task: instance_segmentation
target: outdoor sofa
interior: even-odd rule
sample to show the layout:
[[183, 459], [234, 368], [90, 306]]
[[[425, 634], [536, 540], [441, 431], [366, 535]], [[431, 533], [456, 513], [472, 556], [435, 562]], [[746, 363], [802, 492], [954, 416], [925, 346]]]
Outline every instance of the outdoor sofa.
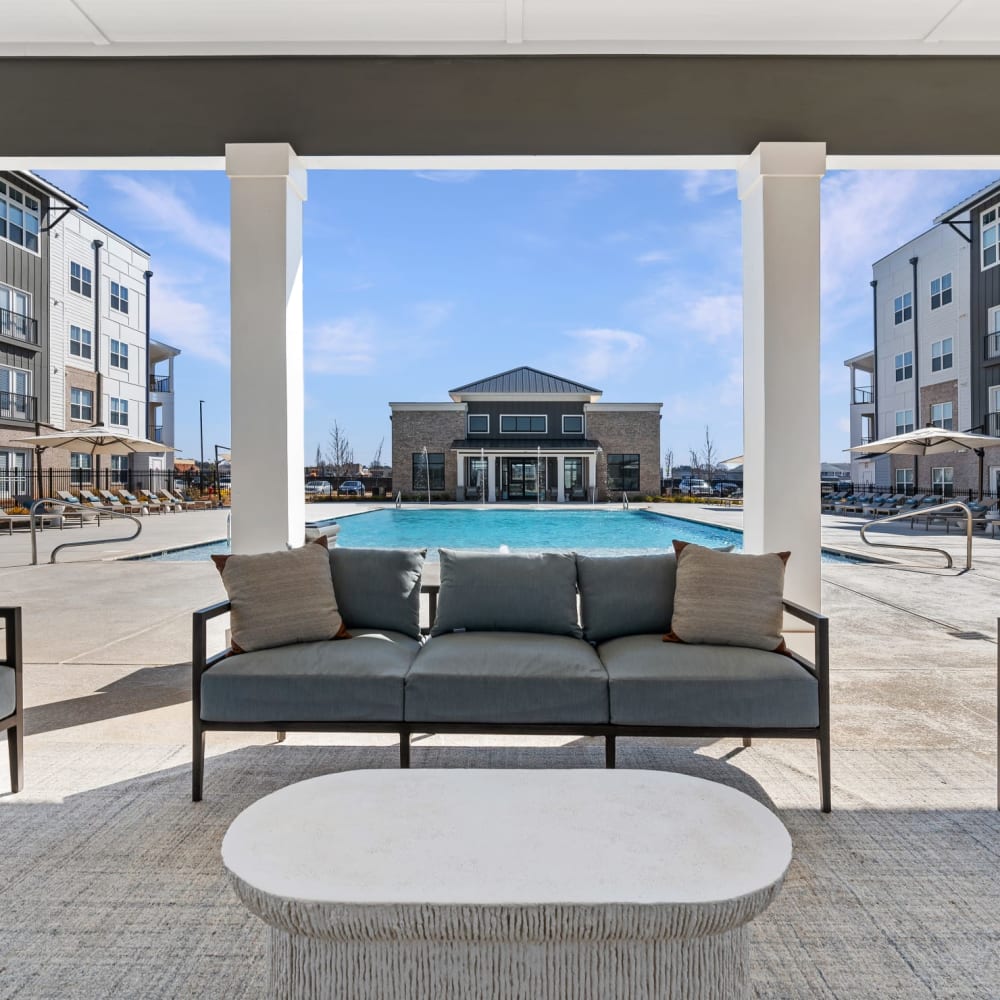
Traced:
[[[673, 553], [600, 557], [562, 553], [514, 554], [441, 551], [441, 585], [422, 586], [423, 551], [335, 547], [328, 554], [337, 606], [351, 638], [294, 643], [232, 655], [232, 649], [208, 655], [208, 623], [232, 609], [228, 599], [193, 613], [193, 800], [202, 798], [206, 732], [274, 730], [282, 741], [287, 731], [398, 733], [401, 767], [409, 766], [412, 733], [500, 733], [604, 736], [606, 767], [614, 767], [616, 737], [741, 738], [748, 747], [753, 736], [816, 740], [818, 751], [821, 809], [831, 810], [827, 618], [784, 600], [784, 612], [814, 629], [814, 658], [731, 645], [693, 644], [663, 641], [673, 626], [677, 559]], [[420, 628], [420, 591], [429, 594], [432, 627], [428, 638]], [[781, 588], [775, 613], [781, 629]]]
[[23, 740], [24, 734], [22, 680], [23, 668], [21, 614], [21, 607], [0, 607], [0, 620], [5, 628], [0, 665], [0, 732], [6, 731], [9, 758], [11, 791], [15, 793], [20, 791], [23, 786]]

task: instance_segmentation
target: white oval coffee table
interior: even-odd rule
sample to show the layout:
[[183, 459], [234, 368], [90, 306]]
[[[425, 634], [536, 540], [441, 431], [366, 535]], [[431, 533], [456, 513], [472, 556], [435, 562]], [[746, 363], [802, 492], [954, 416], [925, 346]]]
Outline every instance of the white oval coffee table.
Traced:
[[768, 906], [779, 889], [793, 852], [786, 828], [768, 809], [737, 790], [696, 778], [666, 772], [587, 770], [455, 770], [366, 770], [319, 777], [277, 791], [244, 810], [232, 823], [222, 845], [223, 860], [245, 906], [271, 926], [271, 995], [277, 997], [390, 998], [567, 1000], [573, 998], [648, 1000], [732, 1000], [749, 995], [748, 922]]

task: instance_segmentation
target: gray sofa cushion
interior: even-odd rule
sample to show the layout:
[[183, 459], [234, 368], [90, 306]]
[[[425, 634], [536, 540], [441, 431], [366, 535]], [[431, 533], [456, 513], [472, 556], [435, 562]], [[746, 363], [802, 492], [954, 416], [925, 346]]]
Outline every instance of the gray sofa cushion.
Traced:
[[432, 632], [434, 636], [459, 630], [545, 633], [549, 635], [581, 637], [576, 600], [576, 557], [571, 553], [506, 554], [459, 551], [440, 549], [440, 587], [437, 616]]
[[513, 632], [493, 633], [451, 633], [433, 638], [422, 647], [406, 678], [405, 717], [408, 722], [440, 722], [513, 724], [606, 723], [608, 719], [607, 675], [593, 648], [581, 640], [568, 637]]
[[594, 556], [576, 555], [581, 616], [584, 638], [591, 642], [600, 643], [616, 637], [670, 631], [677, 567], [676, 555], [670, 553], [615, 556]]
[[14, 713], [16, 705], [15, 688], [15, 669], [5, 666], [0, 666], [0, 719], [4, 719]]
[[421, 577], [426, 550], [407, 550], [368, 548], [336, 547], [328, 553], [338, 606], [348, 630], [353, 634], [356, 628], [385, 629], [396, 631], [416, 639], [420, 638], [420, 597]]
[[298, 644], [228, 657], [205, 672], [201, 680], [202, 705], [201, 716], [205, 721], [228, 722], [306, 721], [315, 722], [356, 721], [402, 721], [403, 713], [404, 678], [419, 648], [419, 642], [403, 634], [386, 630], [354, 629], [352, 639]]
[[601, 644], [597, 651], [609, 675], [611, 723], [629, 725], [712, 727], [814, 727], [818, 725], [818, 684], [814, 677], [790, 656], [761, 650], [724, 646], [664, 643], [660, 634], [623, 637]]

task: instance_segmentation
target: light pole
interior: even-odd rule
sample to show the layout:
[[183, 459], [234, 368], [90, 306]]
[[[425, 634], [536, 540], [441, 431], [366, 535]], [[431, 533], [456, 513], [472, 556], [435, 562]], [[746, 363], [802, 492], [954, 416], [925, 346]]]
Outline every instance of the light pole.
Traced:
[[199, 407], [200, 448], [199, 483], [200, 492], [204, 493], [204, 478], [205, 474], [204, 465], [204, 445], [203, 422], [203, 414], [204, 400], [199, 400]]

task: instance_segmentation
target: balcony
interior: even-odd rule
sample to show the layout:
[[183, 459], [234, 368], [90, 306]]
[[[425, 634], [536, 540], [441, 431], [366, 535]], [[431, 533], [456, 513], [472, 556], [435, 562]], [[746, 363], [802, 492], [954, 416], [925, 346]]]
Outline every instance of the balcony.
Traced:
[[985, 357], [987, 360], [992, 359], [1000, 359], [1000, 331], [987, 334], [984, 339], [985, 345]]
[[31, 422], [36, 421], [37, 409], [37, 397], [16, 393], [0, 391], [0, 420], [11, 420]]
[[151, 392], [164, 393], [168, 393], [172, 391], [169, 377], [150, 376], [149, 381], [149, 388]]
[[984, 421], [984, 433], [990, 436], [1000, 437], [1000, 412], [993, 411], [986, 414]]
[[871, 387], [855, 387], [853, 395], [853, 404], [871, 404], [873, 401], [873, 391]]
[[0, 308], [0, 336], [23, 343], [38, 346], [38, 338], [37, 321], [31, 317]]
[[149, 439], [160, 444], [164, 442], [164, 430], [163, 425], [149, 425]]

